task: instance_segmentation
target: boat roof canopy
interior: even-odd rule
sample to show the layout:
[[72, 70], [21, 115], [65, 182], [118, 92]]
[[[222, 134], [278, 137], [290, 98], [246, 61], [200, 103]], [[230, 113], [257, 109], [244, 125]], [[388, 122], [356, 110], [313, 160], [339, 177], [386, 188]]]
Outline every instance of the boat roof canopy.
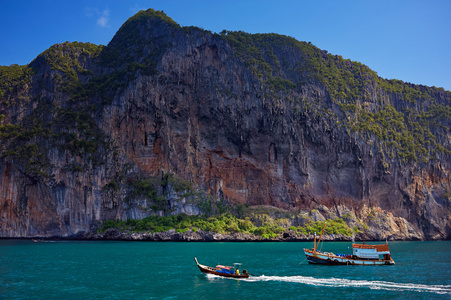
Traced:
[[229, 270], [230, 269], [234, 268], [230, 266], [227, 266], [217, 265], [216, 268], [225, 269]]
[[236, 268], [239, 268], [244, 264], [240, 263], [235, 263], [232, 265], [234, 265], [233, 267], [229, 266], [217, 265], [216, 268], [219, 269], [224, 269], [228, 270]]
[[389, 251], [389, 247], [388, 244], [371, 245], [367, 244], [353, 244], [352, 246], [353, 248], [366, 249], [374, 249], [378, 252], [380, 252]]

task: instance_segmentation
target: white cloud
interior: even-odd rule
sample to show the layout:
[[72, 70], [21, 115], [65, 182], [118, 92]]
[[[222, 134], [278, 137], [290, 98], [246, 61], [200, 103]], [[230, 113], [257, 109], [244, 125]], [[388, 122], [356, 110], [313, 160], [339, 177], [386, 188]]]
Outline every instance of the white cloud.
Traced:
[[109, 11], [108, 9], [104, 9], [101, 14], [98, 18], [96, 23], [102, 27], [106, 27], [108, 26], [109, 16]]
[[105, 9], [101, 12], [98, 8], [92, 7], [86, 7], [85, 6], [84, 11], [85, 16], [90, 17], [94, 17], [98, 20], [96, 20], [97, 25], [101, 26], [102, 27], [109, 27], [109, 19], [110, 13], [109, 9]]

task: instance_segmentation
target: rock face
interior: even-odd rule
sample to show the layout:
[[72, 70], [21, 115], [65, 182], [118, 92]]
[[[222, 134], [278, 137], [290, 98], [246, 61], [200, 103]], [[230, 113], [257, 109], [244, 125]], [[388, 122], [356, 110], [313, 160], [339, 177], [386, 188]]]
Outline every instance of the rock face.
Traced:
[[[140, 198], [136, 191], [137, 178], [161, 178], [163, 174], [173, 174], [209, 195], [213, 201], [225, 201], [232, 204], [269, 205], [294, 211], [327, 208], [321, 215], [343, 216], [349, 212], [368, 224], [367, 239], [382, 239], [389, 236], [399, 239], [449, 239], [451, 235], [450, 127], [451, 93], [445, 90], [380, 79], [365, 66], [332, 56], [311, 45], [276, 35], [249, 35], [227, 32], [215, 34], [196, 28], [182, 28], [162, 13], [151, 10], [139, 13], [124, 24], [107, 47], [77, 43], [56, 45], [39, 56], [13, 81], [6, 71], [2, 71], [3, 97], [0, 108], [1, 141], [0, 176], [0, 237], [17, 237], [67, 235], [92, 231], [100, 222], [110, 219], [142, 218], [152, 213], [168, 213], [163, 209], [149, 209], [156, 198]], [[157, 195], [163, 195], [174, 213], [200, 214], [200, 206], [177, 194], [173, 185], [165, 184], [156, 189]], [[385, 126], [384, 119], [402, 115], [400, 129], [390, 127], [391, 118]], [[243, 49], [244, 38], [252, 38], [252, 49]], [[351, 78], [344, 89], [340, 84], [342, 75]], [[64, 63], [55, 61], [55, 57], [64, 57]], [[403, 135], [397, 140], [393, 136], [398, 132]], [[338, 81], [331, 80], [340, 73]]]

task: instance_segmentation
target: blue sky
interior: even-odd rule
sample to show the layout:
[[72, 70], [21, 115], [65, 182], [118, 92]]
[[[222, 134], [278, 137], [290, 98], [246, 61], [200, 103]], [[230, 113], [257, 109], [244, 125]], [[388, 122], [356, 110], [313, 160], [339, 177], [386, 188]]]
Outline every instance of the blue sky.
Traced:
[[451, 89], [451, 1], [445, 0], [299, 0], [257, 0], [184, 0], [122, 0], [0, 0], [0, 65], [25, 64], [30, 62], [39, 54], [54, 44], [69, 41], [89, 42], [106, 45], [125, 21], [141, 9], [153, 8], [164, 12], [182, 26], [197, 26], [213, 32], [219, 32], [223, 30], [240, 30], [251, 33], [277, 33], [291, 36], [301, 41], [309, 41], [321, 49], [367, 65], [382, 77], [399, 79], [408, 82]]

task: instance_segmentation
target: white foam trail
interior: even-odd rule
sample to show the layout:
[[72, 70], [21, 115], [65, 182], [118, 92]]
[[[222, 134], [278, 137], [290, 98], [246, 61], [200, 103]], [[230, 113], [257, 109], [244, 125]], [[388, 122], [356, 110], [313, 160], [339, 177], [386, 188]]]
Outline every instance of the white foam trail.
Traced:
[[318, 278], [302, 276], [263, 276], [256, 277], [251, 277], [247, 279], [242, 279], [250, 282], [275, 281], [297, 283], [319, 286], [340, 287], [364, 287], [374, 289], [396, 290], [401, 291], [409, 290], [421, 292], [431, 292], [439, 294], [451, 294], [451, 285], [428, 285], [408, 283], [399, 283], [378, 281], [355, 280], [336, 278]]

